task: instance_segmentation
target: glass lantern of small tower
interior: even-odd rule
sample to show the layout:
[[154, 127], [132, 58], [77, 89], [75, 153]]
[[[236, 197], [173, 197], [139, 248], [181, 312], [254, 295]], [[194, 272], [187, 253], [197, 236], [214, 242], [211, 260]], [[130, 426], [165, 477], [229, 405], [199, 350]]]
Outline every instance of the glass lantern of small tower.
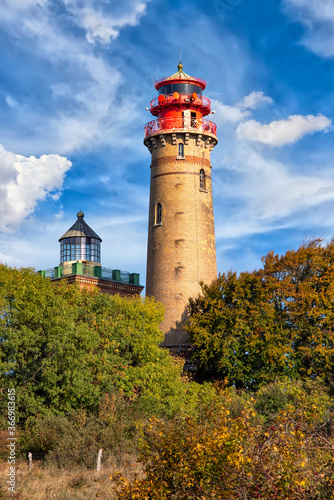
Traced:
[[77, 220], [73, 226], [59, 239], [60, 245], [60, 266], [62, 266], [76, 262], [82, 262], [94, 266], [101, 266], [101, 244], [102, 240], [88, 225], [84, 220], [84, 213], [80, 211], [77, 215]]

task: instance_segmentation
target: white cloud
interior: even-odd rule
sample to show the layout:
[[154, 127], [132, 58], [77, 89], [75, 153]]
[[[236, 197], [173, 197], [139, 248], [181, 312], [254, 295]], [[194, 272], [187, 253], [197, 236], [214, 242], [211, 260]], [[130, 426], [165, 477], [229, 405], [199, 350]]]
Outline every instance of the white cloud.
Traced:
[[294, 20], [302, 24], [305, 29], [305, 34], [302, 39], [302, 43], [310, 50], [319, 55], [325, 57], [334, 57], [334, 3], [330, 0], [283, 0], [284, 11]]
[[10, 7], [11, 9], [20, 11], [28, 9], [32, 7], [45, 5], [47, 2], [47, 0], [4, 0], [4, 3], [6, 7]]
[[10, 108], [14, 108], [18, 107], [18, 103], [14, 98], [9, 95], [8, 94], [5, 98], [5, 100], [7, 104]]
[[251, 114], [249, 110], [252, 109], [252, 110], [265, 105], [273, 102], [271, 98], [267, 96], [265, 96], [263, 92], [253, 91], [248, 95], [243, 98], [237, 105], [233, 106], [226, 105], [217, 100], [212, 99], [212, 109], [214, 109], [216, 114], [215, 119], [218, 123], [230, 122], [231, 123], [237, 123], [245, 119]]
[[217, 100], [211, 99], [212, 108], [215, 112], [215, 120], [217, 124], [226, 122], [237, 123], [248, 117], [250, 113], [247, 111], [242, 111], [239, 107], [226, 105]]
[[244, 139], [272, 146], [280, 146], [293, 143], [302, 138], [304, 135], [328, 129], [331, 124], [331, 120], [322, 115], [315, 116], [313, 115], [304, 116], [298, 115], [292, 115], [287, 119], [274, 121], [268, 124], [262, 124], [254, 120], [247, 121], [238, 125], [236, 132], [239, 139]]
[[62, 187], [65, 174], [72, 164], [69, 160], [58, 155], [42, 155], [39, 159], [33, 156], [27, 157], [10, 152], [0, 145], [0, 228], [3, 232], [9, 230], [10, 226], [15, 226], [19, 224], [27, 217], [32, 214], [38, 202], [43, 200], [49, 195], [57, 195], [57, 193]]
[[268, 96], [265, 96], [263, 92], [256, 91], [252, 91], [249, 95], [244, 97], [242, 101], [236, 105], [241, 109], [257, 109], [257, 108], [273, 102], [272, 98]]
[[119, 34], [120, 30], [126, 26], [134, 26], [138, 24], [140, 18], [145, 12], [148, 0], [123, 0], [117, 8], [113, 9], [112, 15], [106, 9], [102, 10], [103, 3], [91, 0], [87, 0], [83, 2], [76, 0], [63, 0], [66, 9], [72, 14], [77, 25], [83, 28], [86, 32], [86, 40], [91, 43], [99, 42], [107, 45], [111, 39], [116, 38]]
[[[74, 152], [77, 157], [82, 154], [86, 155], [90, 152], [106, 144], [110, 146], [136, 148], [131, 136], [131, 129], [135, 128], [139, 115], [139, 109], [136, 105], [137, 96], [131, 94], [131, 103], [125, 94], [122, 100], [118, 98], [117, 91], [122, 82], [122, 76], [118, 68], [111, 66], [107, 59], [97, 53], [92, 45], [88, 43], [86, 38], [79, 35], [77, 30], [68, 29], [64, 31], [59, 16], [55, 16], [51, 2], [31, 1], [27, 3], [23, 16], [17, 11], [19, 3], [5, 6], [2, 12], [2, 21], [15, 51], [28, 47], [40, 60], [52, 61], [53, 65], [62, 68], [59, 81], [50, 84], [55, 112], [46, 120], [46, 113], [41, 114], [39, 109], [30, 104], [28, 98], [23, 109], [18, 111], [17, 120], [23, 128], [28, 121], [33, 124], [33, 143], [29, 134], [19, 134], [15, 137], [14, 130], [0, 129], [10, 149], [14, 150], [18, 148], [27, 155], [56, 152], [68, 156]], [[126, 0], [109, 8], [109, 17], [113, 19], [118, 30], [127, 25], [135, 23], [147, 2], [135, 0]], [[92, 9], [96, 5], [88, 0], [80, 3], [73, 0], [67, 0], [68, 9]], [[122, 128], [126, 127], [129, 133], [125, 139]], [[69, 20], [79, 24], [73, 13]], [[101, 12], [96, 8], [97, 15]]]
[[[217, 240], [244, 238], [251, 235], [266, 233], [280, 228], [297, 227], [301, 228], [312, 226], [312, 217], [317, 217], [323, 203], [334, 200], [334, 170], [329, 163], [321, 171], [305, 164], [302, 170], [310, 174], [297, 173], [294, 167], [274, 159], [265, 157], [262, 150], [258, 151], [255, 145], [245, 145], [236, 148], [231, 152], [234, 166], [229, 170], [219, 169], [213, 172], [213, 181], [214, 198], [216, 205], [231, 200], [234, 209], [229, 208], [229, 217], [218, 215], [227, 213], [222, 204], [221, 210], [216, 210], [216, 232]], [[327, 215], [322, 221], [322, 225], [327, 224]], [[311, 209], [309, 217], [304, 215]]]

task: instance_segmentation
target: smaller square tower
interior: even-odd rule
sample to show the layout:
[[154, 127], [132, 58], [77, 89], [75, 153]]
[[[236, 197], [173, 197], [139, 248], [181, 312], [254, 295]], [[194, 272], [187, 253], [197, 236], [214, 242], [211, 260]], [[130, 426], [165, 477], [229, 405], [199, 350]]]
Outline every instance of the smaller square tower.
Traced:
[[59, 240], [60, 244], [60, 262], [59, 266], [46, 270], [38, 271], [43, 276], [49, 278], [53, 281], [65, 280], [69, 283], [76, 283], [82, 288], [96, 288], [101, 292], [111, 295], [119, 294], [123, 296], [131, 297], [135, 297], [139, 296], [144, 287], [140, 285], [138, 273], [131, 273], [117, 269], [110, 269], [101, 266], [101, 244], [102, 240], [84, 220], [84, 213], [80, 211], [77, 215], [77, 220], [64, 234]]

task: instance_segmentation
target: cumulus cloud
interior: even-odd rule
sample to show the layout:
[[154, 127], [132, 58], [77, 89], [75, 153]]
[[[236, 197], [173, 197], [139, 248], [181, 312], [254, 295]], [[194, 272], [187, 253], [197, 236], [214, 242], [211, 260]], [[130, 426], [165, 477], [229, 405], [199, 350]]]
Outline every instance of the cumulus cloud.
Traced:
[[264, 95], [264, 93], [259, 91], [253, 91], [248, 95], [243, 98], [239, 103], [234, 106], [225, 105], [221, 102], [217, 100], [212, 100], [212, 106], [215, 110], [216, 116], [215, 118], [217, 122], [224, 123], [224, 122], [237, 123], [247, 118], [250, 114], [249, 110], [253, 110], [273, 102], [273, 100], [269, 97]]
[[[216, 234], [217, 240], [224, 240], [235, 239], [268, 232], [282, 228], [297, 227], [301, 228], [312, 226], [312, 217], [316, 218], [324, 203], [334, 201], [334, 171], [329, 161], [322, 171], [308, 165], [304, 165], [303, 171], [308, 173], [297, 172], [294, 166], [265, 155], [263, 150], [257, 150], [255, 144], [245, 144], [240, 147], [235, 147], [230, 153], [229, 164], [222, 168], [216, 169], [213, 187], [215, 200], [220, 209], [216, 211]], [[229, 207], [229, 217], [219, 215], [227, 213], [222, 203], [230, 202], [234, 208]], [[326, 224], [329, 216], [325, 216], [317, 226]], [[310, 216], [306, 218], [305, 213], [309, 211]]]
[[99, 42], [103, 44], [108, 44], [110, 40], [116, 38], [119, 34], [120, 30], [126, 26], [133, 26], [137, 25], [141, 16], [145, 13], [147, 0], [125, 0], [116, 5], [111, 14], [105, 7], [103, 10], [103, 3], [92, 0], [85, 0], [84, 2], [76, 0], [62, 0], [67, 10], [72, 14], [76, 24], [84, 29], [86, 33], [86, 38], [88, 42], [93, 43]]
[[334, 57], [334, 3], [330, 0], [283, 0], [282, 3], [284, 10], [289, 17], [303, 25], [305, 29], [305, 33], [302, 39], [302, 43], [310, 50], [323, 57]]
[[238, 139], [244, 139], [257, 142], [271, 146], [280, 146], [293, 143], [301, 139], [304, 135], [328, 129], [332, 121], [325, 116], [321, 115], [316, 116], [312, 115], [305, 116], [297, 115], [292, 115], [287, 119], [274, 121], [268, 124], [262, 124], [254, 120], [249, 120], [243, 123], [239, 124], [236, 131]]
[[246, 111], [241, 110], [239, 107], [226, 105], [217, 100], [211, 99], [212, 107], [215, 111], [215, 121], [218, 123], [222, 123], [226, 122], [237, 123], [248, 117], [250, 113]]
[[32, 214], [38, 203], [43, 200], [49, 195], [56, 195], [62, 187], [65, 174], [73, 164], [67, 158], [56, 155], [42, 155], [39, 159], [33, 156], [27, 157], [7, 151], [1, 144], [0, 146], [0, 229], [5, 232], [12, 226], [18, 225], [27, 217]]
[[241, 109], [257, 109], [257, 108], [273, 102], [272, 98], [268, 96], [265, 96], [263, 92], [257, 91], [253, 91], [253, 92], [243, 98], [243, 99], [237, 106]]

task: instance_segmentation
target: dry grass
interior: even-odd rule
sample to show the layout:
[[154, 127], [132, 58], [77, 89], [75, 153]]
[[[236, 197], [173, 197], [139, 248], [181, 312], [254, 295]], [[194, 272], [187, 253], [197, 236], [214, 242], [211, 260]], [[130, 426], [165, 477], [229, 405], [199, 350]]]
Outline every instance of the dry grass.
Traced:
[[9, 471], [7, 463], [0, 463], [1, 484], [0, 485], [0, 499], [39, 500], [68, 500], [72, 499], [85, 500], [91, 500], [95, 498], [112, 500], [116, 498], [113, 487], [114, 483], [109, 477], [117, 472], [121, 473], [123, 477], [131, 480], [138, 476], [142, 476], [142, 467], [136, 460], [135, 455], [126, 455], [108, 461], [108, 463], [103, 464], [100, 472], [84, 469], [61, 470], [35, 462], [33, 469], [30, 472], [27, 460], [16, 464], [16, 494], [8, 492], [6, 482], [6, 475]]

